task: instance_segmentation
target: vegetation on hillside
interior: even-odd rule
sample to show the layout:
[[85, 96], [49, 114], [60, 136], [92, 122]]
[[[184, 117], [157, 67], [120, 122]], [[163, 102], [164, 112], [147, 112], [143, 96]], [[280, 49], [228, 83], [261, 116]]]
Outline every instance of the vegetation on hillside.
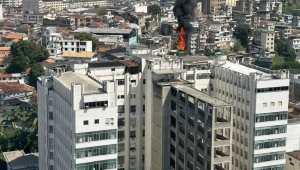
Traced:
[[247, 49], [248, 49], [248, 45], [250, 41], [250, 36], [251, 38], [252, 34], [251, 28], [249, 24], [239, 24], [239, 25], [235, 27], [233, 34], [240, 42], [242, 46], [243, 47]]
[[[3, 116], [5, 120], [1, 122], [0, 127], [0, 169], [6, 170], [6, 164], [3, 157], [2, 152], [12, 151], [19, 150], [24, 150], [25, 153], [33, 153], [38, 152], [38, 138], [37, 115], [37, 106], [35, 103], [30, 110], [24, 110], [20, 109], [7, 112], [5, 112]], [[23, 128], [16, 126], [17, 122], [22, 124], [28, 126], [27, 128]]]

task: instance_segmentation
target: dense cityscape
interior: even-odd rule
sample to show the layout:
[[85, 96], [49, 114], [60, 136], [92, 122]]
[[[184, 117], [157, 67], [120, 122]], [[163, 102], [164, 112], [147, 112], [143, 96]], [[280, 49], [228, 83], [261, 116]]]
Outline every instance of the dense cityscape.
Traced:
[[300, 0], [295, 0], [161, 0], [157, 1], [99, 0], [0, 0], [0, 170], [300, 170]]

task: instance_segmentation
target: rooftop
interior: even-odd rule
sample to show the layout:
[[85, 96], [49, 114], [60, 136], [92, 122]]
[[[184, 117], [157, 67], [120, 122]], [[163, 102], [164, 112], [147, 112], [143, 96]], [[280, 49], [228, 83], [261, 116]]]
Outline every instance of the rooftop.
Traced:
[[73, 72], [68, 72], [61, 74], [58, 78], [57, 76], [58, 81], [65, 85], [69, 90], [71, 90], [72, 84], [83, 84], [84, 86], [84, 93], [95, 93], [95, 92], [99, 93], [99, 88], [101, 88], [101, 85], [94, 81], [86, 75]]
[[217, 107], [224, 106], [230, 106], [230, 104], [218, 99], [208, 95], [200, 91], [186, 85], [174, 85], [173, 87], [183, 92], [201, 100], [212, 105]]
[[299, 160], [300, 162], [300, 150], [298, 150], [291, 152], [287, 152], [286, 154], [294, 158]]
[[12, 40], [18, 39], [19, 40], [23, 38], [23, 35], [17, 34], [6, 34], [2, 35], [3, 38], [10, 39], [14, 39]]
[[110, 62], [96, 62], [88, 63], [88, 67], [91, 68], [107, 67], [116, 67], [121, 66], [125, 67], [124, 64], [118, 61], [112, 61]]
[[34, 90], [34, 88], [30, 86], [25, 84], [21, 84], [17, 82], [0, 82], [0, 94], [11, 94], [21, 92], [33, 92]]
[[262, 71], [247, 67], [243, 65], [230, 62], [226, 61], [228, 62], [226, 62], [220, 67], [225, 68], [226, 68], [232, 71], [240, 73], [246, 75], [250, 75], [252, 73], [259, 73], [268, 74], [263, 72]]
[[124, 61], [119, 61], [127, 67], [138, 67], [138, 64], [137, 63], [130, 60], [122, 60]]
[[31, 166], [38, 167], [38, 157], [39, 157], [38, 153], [35, 153], [25, 154], [24, 151], [20, 150], [22, 151], [3, 152], [3, 157], [4, 155], [6, 162], [12, 167], [10, 168], [21, 167], [26, 167]]
[[10, 51], [11, 47], [0, 47], [0, 51]]
[[120, 29], [104, 28], [95, 28], [81, 27], [83, 28], [79, 28], [73, 31], [76, 32], [86, 32], [98, 34], [128, 34], [133, 30], [131, 29]]
[[63, 52], [62, 56], [64, 57], [68, 57], [83, 58], [90, 58], [94, 57], [95, 53], [87, 51], [83, 51], [85, 52]]

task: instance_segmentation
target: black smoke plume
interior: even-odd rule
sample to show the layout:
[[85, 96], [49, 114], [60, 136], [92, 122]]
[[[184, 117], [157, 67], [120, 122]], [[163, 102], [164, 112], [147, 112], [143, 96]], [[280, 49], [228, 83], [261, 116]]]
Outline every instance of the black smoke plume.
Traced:
[[190, 44], [191, 35], [193, 28], [190, 22], [192, 22], [195, 16], [195, 9], [197, 5], [196, 1], [194, 0], [176, 0], [173, 10], [175, 18], [177, 18], [178, 22], [178, 26], [177, 31], [180, 32], [181, 28], [184, 28], [186, 36], [185, 43], [186, 41], [185, 49], [188, 55], [189, 53], [190, 55], [190, 48], [191, 42]]

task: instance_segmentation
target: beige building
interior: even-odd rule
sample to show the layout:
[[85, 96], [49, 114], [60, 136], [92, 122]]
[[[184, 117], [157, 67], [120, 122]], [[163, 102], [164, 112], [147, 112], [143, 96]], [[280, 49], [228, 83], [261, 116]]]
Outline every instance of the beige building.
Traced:
[[92, 1], [76, 2], [72, 2], [72, 3], [60, 1], [46, 1], [48, 2], [43, 2], [44, 9], [45, 8], [56, 10], [62, 10], [68, 8], [77, 8], [88, 7], [92, 7], [97, 5], [98, 6], [107, 6], [107, 2], [105, 1]]
[[285, 170], [299, 170], [300, 168], [300, 151], [298, 150], [296, 151], [286, 153], [286, 159]]
[[268, 53], [267, 57], [272, 57], [274, 52], [275, 40], [275, 26], [272, 24], [263, 24], [259, 25], [256, 25], [255, 30], [253, 36], [253, 44], [255, 47], [256, 48], [264, 51], [264, 53]]

